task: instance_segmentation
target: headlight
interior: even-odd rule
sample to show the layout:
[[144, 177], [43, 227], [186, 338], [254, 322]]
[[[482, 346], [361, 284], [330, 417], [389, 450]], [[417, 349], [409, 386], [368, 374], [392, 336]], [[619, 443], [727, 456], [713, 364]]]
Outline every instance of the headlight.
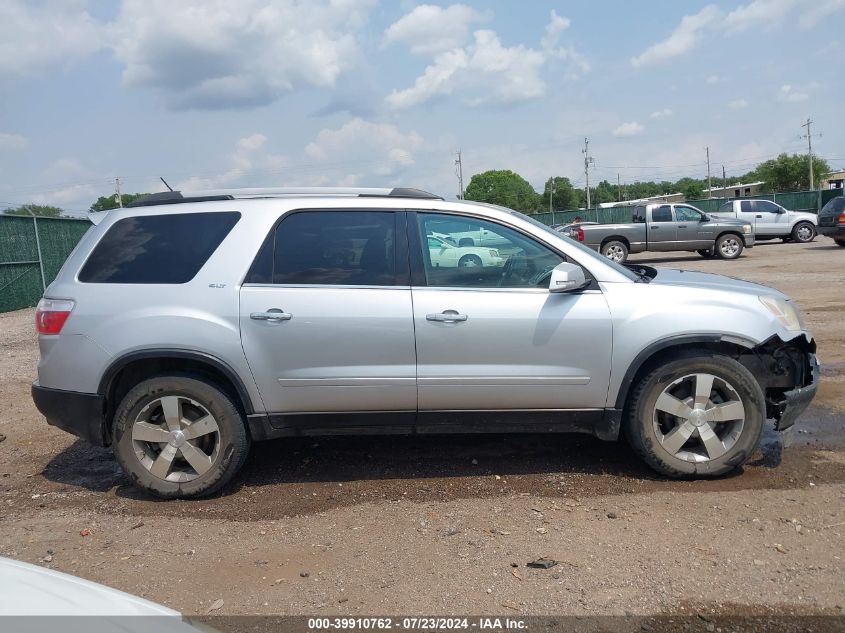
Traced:
[[778, 320], [787, 330], [794, 331], [804, 330], [805, 326], [803, 319], [799, 311], [790, 300], [768, 295], [758, 296], [761, 302]]
[[752, 226], [749, 224], [744, 224], [742, 228], [744, 234], [748, 234], [752, 233]]

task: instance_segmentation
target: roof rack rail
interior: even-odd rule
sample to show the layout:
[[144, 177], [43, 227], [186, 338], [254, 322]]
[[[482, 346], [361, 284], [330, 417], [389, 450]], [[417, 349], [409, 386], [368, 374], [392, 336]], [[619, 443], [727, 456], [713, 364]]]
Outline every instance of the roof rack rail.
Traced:
[[167, 191], [169, 192], [154, 193], [135, 200], [125, 206], [130, 207], [137, 207], [152, 206], [190, 202], [230, 200], [235, 198], [231, 195], [195, 195], [188, 196], [184, 195], [179, 191]]
[[287, 197], [346, 196], [350, 197], [399, 198], [443, 200], [440, 196], [421, 190], [412, 188], [355, 188], [333, 187], [284, 187], [274, 188], [225, 189], [189, 192], [173, 191], [151, 194], [130, 203], [127, 207], [138, 207], [180, 203], [244, 199]]

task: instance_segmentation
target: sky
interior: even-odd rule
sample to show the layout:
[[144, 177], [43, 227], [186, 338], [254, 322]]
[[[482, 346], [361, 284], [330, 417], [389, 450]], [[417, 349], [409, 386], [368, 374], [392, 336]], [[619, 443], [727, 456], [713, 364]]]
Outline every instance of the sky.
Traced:
[[514, 169], [540, 191], [549, 176], [565, 176], [584, 187], [584, 138], [590, 141], [591, 181], [673, 180], [707, 175], [705, 148], [709, 146], [712, 174], [742, 174], [782, 152], [807, 152], [804, 122], [811, 117], [814, 151], [836, 168], [845, 168], [845, 28], [845, 0], [756, 0], [709, 2], [686, 0], [555, 2], [536, 0], [417, 4], [403, 0], [0, 0], [0, 207], [29, 203], [52, 204], [82, 215], [98, 196], [113, 194], [117, 177], [124, 192], [163, 191], [162, 176], [176, 189], [291, 186], [415, 186], [453, 199], [458, 192], [454, 155], [461, 149], [465, 186], [472, 174], [491, 169]]

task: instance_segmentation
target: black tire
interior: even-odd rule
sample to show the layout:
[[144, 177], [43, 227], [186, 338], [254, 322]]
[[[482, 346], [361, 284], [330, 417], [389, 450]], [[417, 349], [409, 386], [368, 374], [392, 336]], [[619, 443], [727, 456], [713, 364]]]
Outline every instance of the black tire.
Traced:
[[845, 247], [845, 240], [834, 240], [837, 245], [841, 247]]
[[744, 248], [744, 244], [741, 237], [732, 233], [727, 233], [720, 236], [715, 243], [715, 249], [716, 256], [722, 259], [730, 260], [737, 259], [741, 254]]
[[790, 236], [793, 241], [800, 243], [808, 243], [813, 241], [817, 234], [816, 227], [810, 222], [804, 221], [798, 223], [794, 226]]
[[470, 255], [463, 255], [458, 262], [458, 267], [464, 268], [475, 267], [475, 268], [482, 267], [483, 264], [481, 259], [476, 255], [468, 254]]
[[[152, 495], [163, 498], [192, 498], [210, 495], [228, 483], [244, 464], [250, 448], [250, 439], [243, 416], [230, 398], [215, 385], [200, 378], [177, 375], [157, 377], [143, 381], [130, 390], [119, 404], [113, 422], [113, 449], [117, 460], [135, 485]], [[159, 404], [162, 398], [174, 396], [180, 401], [178, 412], [181, 421], [191, 410], [196, 418], [202, 410], [210, 414], [217, 427], [210, 440], [201, 440], [217, 447], [209, 457], [210, 467], [202, 475], [195, 472], [191, 481], [172, 481], [156, 476], [142, 462], [142, 453], [148, 461], [149, 454], [136, 452], [147, 449], [153, 456], [160, 455], [172, 445], [155, 442], [133, 442], [132, 429], [140, 417], [158, 406], [163, 417], [164, 409]], [[172, 468], [181, 463], [186, 470], [192, 468], [187, 460], [173, 448]], [[191, 443], [180, 437], [182, 444]], [[198, 439], [191, 445], [196, 446]]]
[[[763, 391], [751, 372], [732, 358], [705, 350], [689, 350], [677, 354], [650, 371], [635, 384], [630, 394], [623, 423], [623, 431], [634, 451], [654, 470], [669, 477], [678, 478], [719, 476], [734, 470], [746, 462], [758, 445], [765, 418], [765, 400]], [[656, 403], [665, 390], [690, 374], [709, 374], [730, 385], [741, 400], [745, 412], [741, 429], [732, 446], [720, 457], [699, 462], [686, 460], [670, 453], [658, 438]], [[694, 444], [701, 441], [694, 436], [688, 442]], [[736, 423], [726, 422], [721, 425]]]
[[715, 254], [714, 249], [700, 249], [696, 251], [700, 256], [706, 259], [714, 258]]
[[610, 259], [619, 263], [624, 263], [627, 259], [629, 252], [627, 245], [623, 242], [618, 240], [610, 240], [601, 245], [601, 254]]

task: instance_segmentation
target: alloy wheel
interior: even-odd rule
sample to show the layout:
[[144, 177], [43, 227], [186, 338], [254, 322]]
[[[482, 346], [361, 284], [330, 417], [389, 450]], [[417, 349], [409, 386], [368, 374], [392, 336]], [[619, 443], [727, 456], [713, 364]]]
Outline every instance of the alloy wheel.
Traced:
[[723, 255], [727, 257], [732, 257], [736, 255], [739, 251], [739, 241], [735, 238], [728, 238], [723, 240], [720, 246], [720, 250]]
[[140, 463], [155, 477], [168, 481], [182, 483], [194, 480], [211, 469], [218, 455], [220, 446], [220, 430], [216, 420], [206, 407], [191, 398], [174, 395], [168, 395], [156, 399], [146, 405], [138, 414], [131, 428], [132, 447]]
[[617, 262], [621, 262], [624, 257], [624, 253], [622, 248], [617, 245], [612, 245], [607, 247], [605, 251], [605, 256], [613, 261]]
[[690, 462], [704, 462], [719, 458], [733, 448], [742, 433], [746, 415], [745, 408], [735, 388], [725, 379], [706, 373], [698, 373], [684, 376], [673, 382], [662, 391], [654, 406], [653, 427], [660, 446], [673, 457]]

